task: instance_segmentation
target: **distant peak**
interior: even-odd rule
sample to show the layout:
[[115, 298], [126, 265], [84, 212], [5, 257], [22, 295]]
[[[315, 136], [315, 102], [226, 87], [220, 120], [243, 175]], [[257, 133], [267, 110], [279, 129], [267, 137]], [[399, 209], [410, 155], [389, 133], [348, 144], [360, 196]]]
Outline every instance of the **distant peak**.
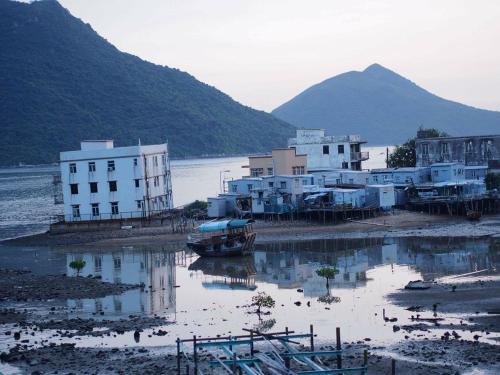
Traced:
[[390, 71], [390, 70], [377, 63], [374, 63], [366, 68], [363, 72], [369, 73], [370, 72], [380, 72], [385, 71], [383, 72]]

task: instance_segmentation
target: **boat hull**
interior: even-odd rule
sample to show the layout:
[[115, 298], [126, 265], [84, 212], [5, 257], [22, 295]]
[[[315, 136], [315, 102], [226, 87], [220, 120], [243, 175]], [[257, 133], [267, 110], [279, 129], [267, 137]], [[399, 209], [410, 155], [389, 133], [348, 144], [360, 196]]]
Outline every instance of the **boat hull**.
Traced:
[[198, 255], [206, 257], [217, 257], [240, 256], [249, 254], [252, 252], [255, 239], [255, 233], [251, 233], [246, 237], [244, 242], [235, 242], [229, 245], [225, 243], [214, 243], [211, 241], [187, 241], [187, 247], [194, 251]]

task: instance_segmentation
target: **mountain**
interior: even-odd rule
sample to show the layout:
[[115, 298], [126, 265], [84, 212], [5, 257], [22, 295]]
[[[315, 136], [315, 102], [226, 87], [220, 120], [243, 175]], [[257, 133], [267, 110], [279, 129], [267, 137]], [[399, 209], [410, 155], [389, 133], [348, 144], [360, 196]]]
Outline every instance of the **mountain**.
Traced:
[[351, 134], [359, 134], [371, 144], [378, 145], [398, 144], [416, 135], [416, 131], [419, 126], [438, 129], [452, 135], [492, 134], [500, 132], [500, 112], [478, 109], [441, 98], [425, 90], [409, 80], [378, 64], [374, 64], [361, 72], [353, 71], [335, 76], [307, 89], [286, 103], [271, 111], [275, 116], [296, 126], [310, 128], [325, 128], [330, 135]]
[[135, 56], [120, 51], [97, 34], [89, 25], [74, 17], [55, 0], [38, 1], [30, 4], [4, 0], [0, 0], [0, 165], [11, 165], [19, 163], [44, 163], [57, 161], [59, 151], [79, 149], [79, 141], [85, 139], [114, 139], [119, 146], [137, 144], [139, 137], [143, 144], [164, 142], [167, 138], [173, 156], [197, 156], [205, 154], [237, 154], [267, 151], [274, 147], [284, 146], [288, 137], [294, 134], [294, 127], [266, 113], [241, 105], [225, 94], [182, 71], [149, 63]]

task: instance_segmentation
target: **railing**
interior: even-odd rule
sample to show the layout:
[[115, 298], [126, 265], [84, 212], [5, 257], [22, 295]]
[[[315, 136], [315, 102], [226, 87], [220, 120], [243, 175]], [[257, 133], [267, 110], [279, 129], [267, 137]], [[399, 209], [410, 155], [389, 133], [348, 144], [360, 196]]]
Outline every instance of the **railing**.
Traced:
[[303, 144], [323, 144], [321, 143], [328, 144], [332, 143], [351, 142], [361, 142], [361, 138], [360, 135], [344, 135], [342, 136], [327, 136], [315, 138], [300, 140], [300, 142], [295, 138], [290, 138], [288, 141], [288, 146], [298, 145]]
[[53, 217], [53, 222], [80, 222], [93, 221], [116, 220], [123, 220], [128, 219], [164, 217], [170, 213], [170, 210], [152, 210], [148, 212], [144, 211], [137, 211], [121, 212], [116, 214], [108, 213], [101, 213], [97, 215], [89, 214], [81, 214], [77, 216], [73, 216], [72, 214], [66, 215], [57, 215]]
[[351, 152], [351, 161], [364, 161], [369, 159], [369, 152]]

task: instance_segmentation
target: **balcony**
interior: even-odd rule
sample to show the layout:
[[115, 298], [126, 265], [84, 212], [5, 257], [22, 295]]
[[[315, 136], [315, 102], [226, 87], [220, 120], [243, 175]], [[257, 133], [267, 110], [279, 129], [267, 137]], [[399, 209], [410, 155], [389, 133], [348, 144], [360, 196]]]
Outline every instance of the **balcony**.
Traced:
[[365, 161], [369, 159], [369, 152], [352, 152], [351, 151], [350, 156], [351, 161]]

